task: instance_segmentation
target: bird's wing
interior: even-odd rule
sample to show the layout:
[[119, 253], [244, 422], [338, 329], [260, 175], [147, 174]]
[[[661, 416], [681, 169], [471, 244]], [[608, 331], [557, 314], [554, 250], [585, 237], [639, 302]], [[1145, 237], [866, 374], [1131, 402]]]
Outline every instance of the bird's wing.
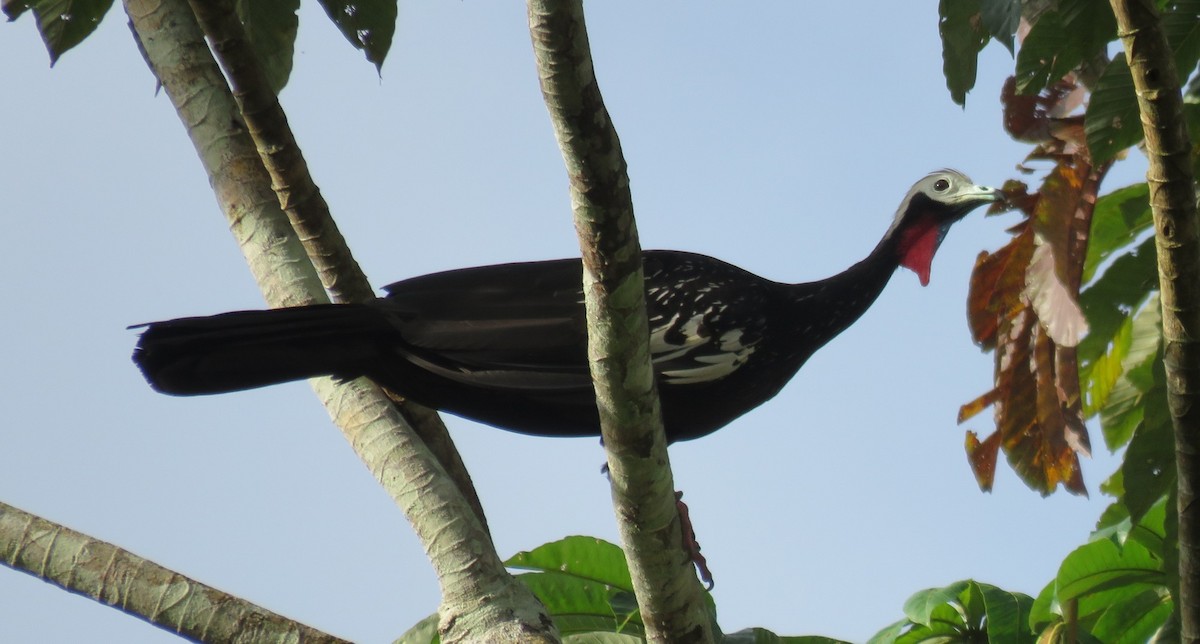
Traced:
[[[586, 354], [581, 261], [572, 259], [473, 268], [426, 275], [386, 286], [385, 304], [412, 350], [411, 361], [456, 381], [498, 388], [529, 389], [592, 389]], [[673, 384], [701, 383], [723, 378], [742, 366], [755, 349], [763, 331], [756, 320], [735, 315], [762, 294], [745, 286], [739, 269], [705, 256], [651, 251], [644, 255], [651, 359], [662, 382]]]
[[768, 296], [759, 280], [739, 268], [706, 256], [681, 253], [673, 253], [648, 258], [645, 263], [651, 358], [661, 383], [672, 385], [702, 384], [725, 378], [742, 367], [756, 350], [765, 330], [765, 312]]
[[580, 259], [498, 265], [442, 272], [398, 282], [384, 287], [388, 295], [380, 303], [391, 315], [411, 352], [409, 359], [428, 369], [459, 382], [499, 388], [529, 389], [533, 388], [568, 389], [592, 387], [587, 363]]

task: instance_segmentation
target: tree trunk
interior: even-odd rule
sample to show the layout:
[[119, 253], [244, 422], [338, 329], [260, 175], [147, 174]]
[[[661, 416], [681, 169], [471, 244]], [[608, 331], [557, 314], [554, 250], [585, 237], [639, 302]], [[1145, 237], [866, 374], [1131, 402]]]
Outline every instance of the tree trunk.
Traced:
[[1147, 178], [1155, 226], [1163, 320], [1164, 358], [1168, 400], [1174, 430], [1178, 493], [1178, 529], [1180, 588], [1176, 598], [1182, 639], [1186, 642], [1200, 641], [1200, 506], [1195, 503], [1200, 484], [1200, 230], [1196, 218], [1196, 197], [1179, 78], [1154, 0], [1111, 0], [1137, 94], [1149, 164]]
[[650, 362], [641, 258], [627, 172], [617, 135], [603, 102], [594, 72], [581, 0], [528, 0], [528, 14], [539, 79], [570, 181], [570, 195], [583, 257], [588, 351], [608, 460], [616, 517], [649, 640], [665, 642], [713, 641], [714, 633], [688, 553], [684, 550], [655, 381]]

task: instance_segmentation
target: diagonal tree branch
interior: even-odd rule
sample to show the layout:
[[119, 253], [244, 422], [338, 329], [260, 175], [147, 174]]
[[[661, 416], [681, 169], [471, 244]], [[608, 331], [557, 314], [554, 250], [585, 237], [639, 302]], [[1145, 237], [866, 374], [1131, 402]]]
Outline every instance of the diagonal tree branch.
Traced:
[[[444, 641], [553, 641], [557, 635], [543, 608], [526, 588], [507, 573], [479, 519], [445, 471], [380, 390], [364, 379], [338, 385], [326, 377], [312, 380], [317, 393], [361, 459], [405, 513], [428, 553], [442, 587], [441, 626]], [[149, 64], [174, 105], [208, 173], [218, 201], [230, 222], [230, 226], [270, 306], [281, 306], [328, 301], [316, 273], [271, 191], [269, 177], [242, 123], [242, 119], [186, 0], [125, 0], [125, 10]]]
[[346, 641], [274, 613], [245, 600], [233, 596], [167, 569], [109, 543], [98, 540], [0, 502], [0, 561], [71, 592], [83, 595], [141, 617], [153, 625], [196, 641], [300, 641], [316, 643]]
[[[325, 287], [336, 302], [363, 302], [375, 299], [375, 294], [332, 217], [328, 207], [313, 179], [284, 112], [248, 39], [231, 0], [191, 0], [190, 4], [226, 76], [247, 128], [270, 177], [271, 185]], [[410, 401], [394, 400], [399, 410], [456, 482], [487, 530], [486, 517], [470, 476], [441, 419], [435, 412]]]
[[528, 0], [528, 14], [539, 79], [570, 180], [570, 193], [583, 259], [590, 361], [608, 459], [615, 510], [647, 633], [651, 640], [677, 642], [712, 641], [714, 634], [688, 554], [682, 548], [682, 536], [654, 378], [650, 363], [641, 257], [625, 163], [615, 129], [604, 106], [593, 68], [581, 0]]
[[1111, 0], [1137, 94], [1149, 164], [1147, 175], [1156, 233], [1168, 402], [1174, 430], [1177, 474], [1178, 529], [1180, 586], [1177, 598], [1182, 642], [1200, 641], [1200, 507], [1196, 503], [1200, 487], [1200, 226], [1197, 221], [1196, 195], [1179, 78], [1154, 0]]

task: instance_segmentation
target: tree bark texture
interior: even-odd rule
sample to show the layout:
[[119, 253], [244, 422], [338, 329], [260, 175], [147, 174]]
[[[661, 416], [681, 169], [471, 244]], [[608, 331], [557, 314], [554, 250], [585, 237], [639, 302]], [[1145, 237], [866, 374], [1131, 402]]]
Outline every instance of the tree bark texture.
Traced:
[[1178, 495], [1180, 588], [1177, 599], [1182, 639], [1186, 642], [1200, 641], [1200, 509], [1195, 502], [1200, 486], [1200, 345], [1200, 228], [1196, 220], [1195, 188], [1179, 78], [1154, 0], [1111, 0], [1137, 94], [1149, 164], [1147, 175], [1155, 227], [1163, 319], [1164, 360], [1168, 400], [1175, 435]]
[[615, 511], [648, 637], [653, 641], [674, 642], [712, 641], [714, 635], [689, 555], [682, 549], [682, 536], [650, 357], [641, 258], [625, 161], [616, 132], [604, 105], [594, 72], [581, 0], [529, 0], [527, 9], [540, 83], [569, 177], [571, 200], [583, 258], [589, 359], [596, 390], [603, 438], [607, 449]]
[[[336, 302], [364, 302], [374, 300], [376, 295], [347, 245], [313, 179], [283, 110], [251, 46], [231, 0], [191, 0], [190, 4], [204, 33], [212, 44], [212, 50], [228, 79], [243, 120], [270, 178], [271, 186], [293, 229], [303, 245], [323, 284]], [[393, 399], [399, 410], [456, 482], [487, 530], [486, 517], [470, 476], [440, 417], [433, 411], [409, 401]]]
[[[363, 462], [406, 514], [430, 557], [442, 588], [441, 623], [443, 641], [556, 641], [556, 631], [536, 598], [507, 572], [482, 524], [453, 481], [381, 391], [364, 379], [338, 385], [326, 377], [312, 380], [317, 393]], [[219, 203], [271, 307], [328, 301], [317, 274], [271, 190], [270, 179], [244, 126], [241, 116], [186, 0], [126, 0], [125, 9], [150, 65], [174, 105], [208, 173]]]
[[24, 571], [71, 592], [83, 595], [141, 618], [158, 627], [195, 641], [248, 642], [304, 641], [316, 644], [346, 641], [294, 621], [167, 569], [113, 545], [87, 536], [0, 502], [0, 559], [12, 568]]

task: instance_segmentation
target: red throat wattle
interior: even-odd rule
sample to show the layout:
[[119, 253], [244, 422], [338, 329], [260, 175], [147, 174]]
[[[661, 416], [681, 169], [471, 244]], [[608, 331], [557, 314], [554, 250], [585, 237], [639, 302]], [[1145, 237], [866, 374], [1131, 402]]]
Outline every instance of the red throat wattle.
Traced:
[[933, 257], [941, 241], [943, 234], [940, 226], [931, 218], [924, 218], [902, 232], [899, 248], [900, 258], [900, 264], [916, 273], [922, 286], [928, 286]]

